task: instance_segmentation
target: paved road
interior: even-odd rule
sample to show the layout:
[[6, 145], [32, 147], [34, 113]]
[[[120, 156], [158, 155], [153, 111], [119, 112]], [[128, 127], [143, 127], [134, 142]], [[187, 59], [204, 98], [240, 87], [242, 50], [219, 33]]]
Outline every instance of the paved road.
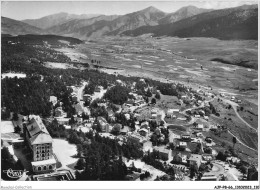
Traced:
[[253, 127], [249, 124], [241, 117], [237, 111], [237, 107], [239, 107], [239, 105], [238, 104], [234, 102], [220, 97], [220, 99], [221, 99], [227, 103], [231, 105], [235, 112], [238, 118], [247, 126], [253, 130], [257, 133], [258, 133], [258, 130]]
[[90, 114], [90, 111], [85, 107], [84, 106], [84, 101], [80, 101], [83, 99], [83, 91], [85, 87], [85, 86], [87, 83], [88, 82], [83, 82], [82, 86], [78, 89], [77, 94], [77, 98], [80, 105], [82, 109], [83, 110], [85, 110], [83, 111], [89, 114]]
[[233, 134], [233, 133], [228, 130], [228, 133], [232, 135], [232, 136], [236, 138], [239, 143], [251, 150], [258, 152], [259, 151], [248, 146], [241, 141], [240, 141], [238, 137]]
[[232, 108], [233, 108], [238, 118], [245, 124], [250, 128], [256, 132], [257, 134], [258, 132], [258, 130], [253, 127], [249, 124], [239, 115], [237, 111], [237, 107], [232, 104]]

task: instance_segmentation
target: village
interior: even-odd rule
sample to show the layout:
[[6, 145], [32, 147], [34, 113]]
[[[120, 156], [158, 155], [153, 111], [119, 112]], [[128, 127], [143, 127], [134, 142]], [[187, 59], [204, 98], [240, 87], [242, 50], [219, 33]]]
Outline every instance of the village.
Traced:
[[[67, 118], [67, 114], [62, 108], [63, 103], [54, 96], [50, 96], [49, 101], [53, 104], [52, 118], [42, 118], [33, 115], [27, 116], [18, 115], [16, 119], [1, 122], [2, 141], [16, 160], [21, 159], [25, 169], [30, 170], [28, 180], [74, 180], [76, 168], [80, 159], [74, 156], [79, 153], [75, 146], [61, 139], [53, 139], [44, 125], [42, 121], [49, 123], [55, 121], [66, 130], [76, 131], [80, 133], [90, 133], [97, 134], [102, 137], [114, 140], [121, 146], [129, 143], [138, 145], [145, 156], [141, 159], [132, 159], [122, 158], [130, 171], [127, 176], [127, 180], [160, 180], [169, 179], [189, 181], [193, 180], [212, 181], [221, 180], [234, 181], [250, 179], [253, 175], [247, 171], [241, 171], [241, 160], [223, 147], [219, 141], [215, 142], [212, 136], [227, 132], [227, 127], [220, 125], [212, 119], [212, 114], [218, 115], [211, 102], [219, 98], [224, 98], [224, 94], [217, 94], [210, 89], [201, 87], [193, 88], [180, 83], [171, 85], [184, 89], [182, 93], [175, 96], [163, 95], [160, 91], [148, 85], [145, 79], [140, 78], [137, 84], [132, 84], [131, 90], [127, 95], [127, 99], [121, 105], [113, 103], [105, 96], [106, 92], [114, 88], [122, 88], [128, 85], [119, 79], [114, 84], [107, 87], [106, 89], [102, 86], [95, 86], [94, 93], [89, 94], [84, 91], [89, 84], [86, 80], [80, 85], [67, 87], [73, 90], [70, 97], [77, 114]], [[25, 157], [24, 152], [30, 157], [30, 151], [34, 155], [30, 164]], [[136, 86], [140, 86], [147, 96], [141, 95]], [[242, 102], [234, 97], [227, 96], [231, 101]], [[169, 178], [169, 168], [173, 169], [173, 178]], [[30, 148], [23, 149], [23, 143], [28, 144]], [[151, 155], [156, 157], [153, 162], [148, 159]], [[233, 149], [237, 140], [233, 138]], [[101, 110], [106, 110], [105, 115]], [[43, 152], [38, 154], [38, 149]]]

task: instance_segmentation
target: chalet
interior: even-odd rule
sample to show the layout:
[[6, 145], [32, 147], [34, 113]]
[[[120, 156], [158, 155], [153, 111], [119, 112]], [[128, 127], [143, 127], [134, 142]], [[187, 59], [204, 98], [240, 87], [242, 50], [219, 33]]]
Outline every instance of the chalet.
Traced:
[[151, 110], [151, 114], [157, 114], [157, 110], [153, 109]]
[[182, 94], [181, 99], [186, 99], [187, 97], [187, 95], [183, 95]]
[[72, 97], [71, 97], [73, 102], [77, 102], [77, 95], [75, 94], [73, 94]]
[[177, 120], [186, 121], [188, 119], [185, 117], [178, 117]]
[[227, 157], [226, 160], [228, 162], [230, 162], [234, 164], [240, 163], [241, 161], [239, 158], [235, 157]]
[[138, 80], [141, 82], [144, 82], [145, 84], [145, 80], [143, 79]]
[[204, 110], [200, 110], [198, 111], [200, 115], [204, 116], [205, 115], [205, 111]]
[[190, 167], [194, 167], [194, 166], [198, 168], [200, 167], [202, 160], [202, 156], [198, 154], [191, 154], [190, 158], [188, 159]]
[[219, 128], [215, 125], [210, 125], [210, 130], [213, 131], [217, 131], [218, 129]]
[[111, 131], [112, 132], [118, 133], [119, 134], [122, 127], [122, 125], [117, 123], [113, 126], [113, 127]]
[[157, 119], [157, 114], [152, 114], [151, 117], [151, 119]]
[[131, 132], [130, 128], [128, 126], [124, 126], [124, 127], [120, 129], [120, 134], [122, 135], [126, 135], [130, 132]]
[[54, 159], [52, 145], [53, 140], [46, 128], [42, 122], [41, 118], [38, 116], [33, 116], [33, 118], [28, 122], [30, 123], [24, 125], [24, 131], [25, 141], [28, 146], [30, 149], [33, 156], [33, 159], [31, 163], [32, 164], [32, 168], [34, 173], [46, 173], [53, 172], [56, 168], [56, 160]]
[[188, 161], [189, 154], [188, 154], [184, 152], [177, 152], [173, 153], [173, 161], [178, 163], [187, 164], [187, 159]]
[[207, 143], [212, 143], [213, 141], [211, 137], [206, 137], [205, 140]]
[[154, 131], [154, 133], [158, 136], [162, 135], [161, 134], [161, 130], [157, 127], [156, 128]]
[[87, 94], [85, 94], [83, 95], [83, 99], [84, 103], [86, 101], [91, 101], [92, 99], [91, 95]]
[[202, 159], [205, 161], [209, 162], [213, 160], [213, 156], [210, 154], [202, 154]]
[[145, 137], [146, 137], [149, 131], [148, 130], [148, 129], [143, 128], [138, 131], [140, 135], [144, 136]]
[[67, 113], [62, 110], [62, 107], [57, 107], [55, 110], [55, 116], [58, 117], [66, 117], [67, 115]]
[[57, 104], [57, 97], [55, 96], [50, 96], [50, 100], [49, 100], [53, 105], [53, 106]]
[[168, 109], [167, 111], [167, 115], [171, 115], [175, 112], [179, 112], [181, 110], [177, 109]]
[[131, 99], [125, 102], [127, 103], [124, 103], [128, 106], [133, 106], [135, 103], [135, 101]]
[[135, 133], [133, 134], [132, 134], [127, 137], [128, 141], [133, 143], [142, 144], [146, 142], [147, 142], [147, 138], [144, 138], [146, 137], [139, 135], [141, 134]]
[[70, 118], [59, 117], [55, 117], [55, 118], [58, 122], [60, 125], [69, 125], [69, 122]]
[[202, 131], [204, 127], [203, 128], [203, 124], [198, 124], [196, 127], [197, 130]]
[[97, 119], [97, 125], [100, 126], [102, 132], [110, 132], [109, 129], [110, 131], [109, 125], [106, 120], [106, 119], [100, 116], [98, 116]]
[[143, 122], [141, 124], [141, 128], [146, 128], [147, 129], [149, 125], [148, 121]]
[[237, 103], [241, 103], [242, 102], [239, 98], [237, 101]]
[[101, 87], [97, 86], [96, 85], [94, 92], [99, 92], [97, 93], [101, 92]]
[[187, 142], [179, 141], [178, 140], [177, 146], [182, 149], [188, 148], [187, 147]]
[[116, 79], [116, 83], [119, 85], [123, 85], [123, 82], [122, 81], [118, 79], [117, 81]]
[[126, 119], [126, 120], [130, 120], [130, 114], [124, 114], [124, 115]]
[[181, 137], [182, 140], [185, 141], [190, 141], [191, 137], [190, 134], [182, 134]]
[[169, 158], [170, 153], [171, 155], [171, 151], [170, 150], [165, 148], [166, 147], [159, 147], [155, 146], [154, 149], [154, 151], [158, 151], [163, 160], [168, 160]]

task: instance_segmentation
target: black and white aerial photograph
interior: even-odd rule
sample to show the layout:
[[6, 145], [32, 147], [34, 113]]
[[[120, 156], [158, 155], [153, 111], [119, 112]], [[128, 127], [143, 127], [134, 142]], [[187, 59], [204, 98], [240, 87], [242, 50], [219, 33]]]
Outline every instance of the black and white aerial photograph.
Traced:
[[[99, 183], [124, 181], [124, 188], [135, 188], [135, 183], [152, 190], [153, 184], [165, 184], [161, 188], [177, 188], [174, 184], [184, 184], [179, 188], [238, 189], [259, 189], [258, 182], [258, 1], [236, 0], [199, 0], [175, 1], [1, 1], [1, 189], [31, 189], [35, 186], [14, 186], [21, 181], [38, 181], [40, 189], [56, 181], [71, 181], [75, 190], [77, 183], [83, 184], [77, 188], [88, 188], [90, 181], [99, 181]], [[66, 188], [63, 183], [54, 188]], [[223, 185], [224, 181], [232, 181]]]

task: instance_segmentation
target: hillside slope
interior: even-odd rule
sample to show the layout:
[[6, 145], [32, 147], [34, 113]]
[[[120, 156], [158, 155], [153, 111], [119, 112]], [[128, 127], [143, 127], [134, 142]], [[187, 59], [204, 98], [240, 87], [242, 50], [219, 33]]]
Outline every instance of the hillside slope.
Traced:
[[232, 39], [258, 39], [258, 9], [256, 5], [250, 6], [243, 6], [234, 8], [218, 10], [213, 11], [204, 13], [181, 20], [171, 24], [164, 24], [164, 25], [140, 27], [134, 30], [122, 33], [126, 35], [136, 36], [141, 35], [147, 33], [152, 33], [156, 36], [163, 36], [161, 35], [184, 37], [214, 37], [219, 39], [223, 39], [227, 40]]
[[41, 29], [19, 21], [4, 17], [1, 17], [1, 33], [4, 34], [16, 35], [31, 34], [40, 34], [44, 32]]

